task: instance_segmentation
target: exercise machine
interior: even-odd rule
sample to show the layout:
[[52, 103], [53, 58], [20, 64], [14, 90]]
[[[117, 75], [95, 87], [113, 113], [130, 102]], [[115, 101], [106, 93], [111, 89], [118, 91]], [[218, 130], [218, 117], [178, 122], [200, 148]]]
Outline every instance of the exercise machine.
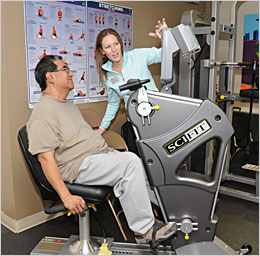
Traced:
[[[117, 243], [111, 238], [106, 238], [107, 249], [114, 254], [124, 254], [147, 255], [155, 254], [162, 255], [172, 255], [176, 254], [185, 255], [214, 255], [239, 254], [215, 236], [217, 217], [214, 213], [225, 154], [227, 149], [227, 144], [233, 132], [233, 128], [223, 111], [212, 102], [208, 100], [204, 101], [180, 96], [148, 91], [142, 85], [150, 80], [140, 81], [131, 81], [120, 89], [137, 90], [130, 98], [128, 104], [128, 116], [136, 132], [138, 148], [143, 160], [150, 183], [154, 190], [166, 223], [175, 221], [178, 226], [178, 232], [171, 238], [170, 247], [160, 246], [156, 249], [152, 249], [149, 245], [138, 245], [131, 243]], [[212, 139], [216, 139], [215, 159], [209, 176], [180, 169], [183, 160], [200, 145]], [[77, 241], [75, 236], [68, 239], [45, 237], [35, 249], [32, 254], [40, 254], [39, 248], [43, 248], [45, 244], [59, 242], [62, 246], [61, 254], [73, 254], [72, 250]], [[94, 239], [97, 249], [104, 243], [104, 239], [98, 237]], [[86, 223], [79, 221], [83, 231]], [[84, 238], [89, 238], [89, 232]], [[84, 253], [88, 255], [89, 251]], [[90, 245], [95, 248], [94, 244]]]
[[[126, 84], [121, 86], [120, 90], [130, 90], [135, 91], [129, 99], [127, 107], [127, 116], [133, 127], [137, 139], [136, 142], [138, 150], [143, 161], [150, 184], [154, 190], [166, 223], [175, 221], [178, 225], [178, 231], [171, 240], [171, 247], [179, 254], [236, 254], [231, 248], [215, 236], [217, 217], [214, 213], [221, 179], [228, 147], [228, 143], [234, 131], [232, 125], [224, 112], [212, 101], [183, 97], [167, 93], [175, 82], [176, 78], [173, 67], [173, 58], [176, 54], [175, 45], [170, 37], [171, 34], [176, 39], [175, 33], [166, 29], [163, 33], [163, 45], [161, 73], [161, 81], [164, 85], [161, 92], [146, 91], [145, 84], [150, 80], [131, 80]], [[210, 142], [214, 145], [211, 166], [203, 173], [190, 171], [182, 167], [191, 154], [201, 146]], [[199, 48], [194, 44], [191, 51], [189, 47], [180, 50], [184, 53], [196, 53]]]
[[[150, 91], [146, 91], [144, 85], [148, 80], [141, 81], [130, 81], [125, 85], [121, 86], [121, 90], [135, 90], [128, 102], [127, 115], [132, 124], [137, 138], [136, 143], [145, 167], [150, 184], [154, 190], [166, 223], [171, 222], [176, 222], [178, 226], [178, 231], [171, 240], [171, 245], [177, 254], [196, 254], [200, 255], [211, 254], [235, 254], [235, 251], [215, 236], [217, 222], [217, 216], [214, 214], [224, 161], [228, 142], [233, 133], [233, 128], [223, 111], [214, 103], [209, 100], [202, 100]], [[183, 163], [193, 151], [203, 144], [213, 140], [215, 144], [214, 160], [208, 175], [190, 171], [181, 168]]]
[[[239, 93], [233, 93], [232, 90], [234, 82], [234, 69], [250, 68], [250, 65], [254, 71], [258, 66], [258, 63], [236, 62], [235, 57], [235, 47], [237, 38], [238, 10], [245, 2], [237, 1], [233, 1], [230, 7], [230, 24], [220, 24], [220, 10], [221, 4], [225, 4], [224, 2], [212, 1], [211, 17], [205, 14], [194, 10], [189, 10], [184, 12], [181, 19], [181, 23], [190, 26], [201, 46], [201, 52], [196, 55], [185, 58], [180, 54], [179, 59], [179, 87], [178, 94], [182, 96], [197, 98], [202, 99], [207, 98], [217, 103], [225, 113], [230, 120], [232, 120], [232, 115], [231, 106], [236, 101], [250, 101], [249, 108], [248, 140], [247, 145], [249, 145], [249, 136], [251, 123], [252, 109], [253, 102], [259, 102], [259, 94], [258, 90], [253, 90], [253, 87], [247, 91], [242, 89]], [[232, 158], [228, 149], [221, 184], [220, 193], [259, 203], [259, 165], [245, 164], [242, 168], [250, 172], [255, 172], [255, 178], [250, 178], [234, 174], [230, 170], [230, 162]], [[186, 165], [196, 171], [206, 172], [211, 164], [211, 158], [213, 146], [209, 143], [203, 147], [203, 146], [191, 155], [186, 161]], [[250, 185], [255, 186], [257, 193], [253, 193], [240, 190], [225, 185], [224, 181], [233, 181]], [[227, 39], [227, 53], [225, 61], [221, 60], [217, 60], [217, 55], [219, 39], [223, 37]]]
[[[228, 157], [229, 165], [226, 162], [226, 167], [222, 177], [222, 182], [227, 181], [232, 181], [254, 186], [256, 191], [255, 193], [235, 189], [231, 187], [225, 186], [225, 184], [221, 184], [220, 189], [220, 193], [251, 201], [259, 204], [259, 169], [258, 162], [253, 164], [249, 161], [249, 157], [251, 145], [251, 140], [250, 138], [253, 132], [255, 133], [259, 133], [259, 131], [254, 131], [259, 126], [252, 127], [252, 117], [253, 115], [252, 110], [253, 106], [253, 102], [259, 99], [259, 89], [254, 89], [256, 67], [260, 65], [255, 60], [252, 62], [231, 62], [219, 61], [217, 62], [209, 61], [208, 64], [209, 67], [220, 68], [219, 89], [216, 100], [218, 104], [228, 116], [232, 114], [228, 113], [232, 103], [235, 101], [249, 100], [249, 114], [244, 113], [245, 123], [240, 124], [242, 130], [244, 126], [246, 130], [245, 144], [241, 146], [245, 148], [245, 164], [242, 165], [242, 169], [247, 170], [247, 172], [255, 172], [255, 178], [247, 177], [233, 173], [232, 173], [227, 169], [231, 169], [231, 164], [234, 157], [239, 151], [238, 149], [233, 155]], [[229, 84], [227, 82], [227, 76], [229, 68], [246, 68], [251, 67], [253, 72], [252, 79], [252, 84], [250, 90], [240, 90], [240, 93], [238, 94], [231, 93], [231, 89]], [[233, 110], [233, 118], [238, 116], [238, 112]], [[236, 120], [233, 120], [233, 123], [236, 123]], [[233, 136], [239, 135], [239, 131], [238, 133]], [[259, 154], [256, 151], [255, 154]]]
[[[146, 91], [144, 84], [150, 80], [135, 80], [121, 86], [119, 90], [130, 90], [135, 91], [129, 99], [127, 114], [136, 134], [138, 149], [143, 161], [148, 178], [157, 198], [165, 223], [176, 222], [178, 227], [177, 233], [169, 240], [170, 246], [159, 246], [155, 248], [149, 245], [141, 245], [130, 243], [115, 243], [112, 238], [91, 238], [88, 224], [89, 220], [88, 216], [89, 208], [79, 215], [80, 236], [72, 236], [68, 239], [45, 237], [35, 248], [31, 254], [81, 254], [85, 255], [92, 254], [124, 254], [147, 255], [155, 254], [162, 255], [184, 254], [213, 255], [238, 254], [231, 248], [215, 236], [216, 226], [218, 221], [215, 210], [223, 166], [224, 159], [226, 155], [228, 141], [233, 133], [233, 129], [224, 112], [210, 100], [195, 99], [159, 92]], [[163, 30], [163, 57], [161, 81], [165, 84], [165, 89], [173, 80], [173, 66], [171, 57], [179, 51], [190, 54], [197, 52], [200, 47], [189, 26], [180, 25], [176, 28]], [[213, 163], [207, 174], [192, 172], [182, 167], [183, 163], [187, 157], [201, 145], [213, 140], [215, 146]], [[32, 162], [41, 173], [41, 180], [39, 181], [36, 174], [35, 181], [41, 189], [47, 190], [47, 194], [42, 193], [44, 199], [53, 201], [47, 210], [51, 213], [55, 212], [54, 204], [58, 198], [46, 179], [36, 158], [28, 154], [28, 143], [25, 126], [19, 134], [18, 139], [31, 172], [35, 175], [35, 171]], [[104, 186], [86, 186], [75, 184], [65, 184], [72, 193], [82, 196], [90, 207], [95, 208], [91, 203], [98, 203], [105, 199], [111, 188]], [[58, 211], [66, 210], [62, 207]], [[55, 244], [58, 249], [54, 251]]]

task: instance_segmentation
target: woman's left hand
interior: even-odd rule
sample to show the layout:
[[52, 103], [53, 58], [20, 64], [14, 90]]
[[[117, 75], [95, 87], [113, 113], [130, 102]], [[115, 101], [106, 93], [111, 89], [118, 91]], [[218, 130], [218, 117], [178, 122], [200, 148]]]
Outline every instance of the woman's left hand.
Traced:
[[101, 134], [102, 135], [105, 131], [105, 129], [100, 125], [101, 126], [97, 129], [93, 131], [95, 131]]
[[157, 23], [158, 23], [155, 28], [155, 32], [154, 33], [152, 32], [148, 34], [149, 36], [154, 37], [160, 39], [162, 38], [162, 30], [166, 28], [168, 28], [168, 26], [165, 20], [165, 17], [164, 19], [163, 17], [162, 21], [162, 23], [159, 19]]

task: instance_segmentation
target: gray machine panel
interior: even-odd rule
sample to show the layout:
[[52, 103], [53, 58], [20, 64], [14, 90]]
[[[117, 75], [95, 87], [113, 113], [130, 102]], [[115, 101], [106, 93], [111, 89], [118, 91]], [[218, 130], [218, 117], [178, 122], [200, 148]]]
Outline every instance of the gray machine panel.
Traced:
[[[137, 96], [137, 92], [133, 94], [128, 103], [128, 116], [131, 122], [136, 129], [140, 140], [137, 141], [137, 146], [140, 151], [152, 186], [157, 186], [167, 184], [183, 184], [197, 186], [212, 192], [216, 191], [217, 186], [222, 165], [222, 161], [228, 141], [233, 133], [233, 128], [226, 116], [218, 106], [209, 100], [201, 101], [179, 96], [153, 92], [147, 92], [151, 104], [160, 106], [159, 110], [152, 113], [150, 117], [151, 121], [150, 125], [146, 123], [142, 125], [141, 117], [137, 113], [135, 105], [130, 103], [135, 100]], [[197, 147], [213, 139], [217, 139], [219, 147], [216, 156], [217, 158], [209, 176], [197, 173], [183, 173], [177, 174], [178, 169], [181, 164]], [[197, 132], [192, 130], [205, 121], [209, 125], [210, 129], [200, 134], [195, 139], [193, 138], [177, 150], [172, 153], [167, 152], [165, 146], [190, 131], [192, 133]]]
[[142, 126], [140, 116], [136, 114], [137, 102], [137, 96], [138, 92], [135, 92], [130, 98], [128, 102], [128, 116], [133, 125], [138, 129], [138, 134], [140, 137], [140, 139], [146, 139], [156, 137], [169, 132], [169, 131], [174, 129], [183, 123], [192, 116], [193, 113], [195, 112], [202, 102], [202, 100], [188, 98], [176, 95], [172, 95], [150, 91], [147, 92], [150, 102], [154, 105], [159, 105], [161, 110], [156, 111], [151, 114], [151, 125]]
[[[215, 204], [222, 173], [224, 160], [228, 142], [234, 131], [230, 122], [223, 111], [214, 103], [209, 100], [200, 100], [174, 95], [170, 95], [158, 92], [153, 92], [147, 91], [147, 99], [153, 110], [149, 116], [141, 116], [138, 111], [138, 103], [141, 107], [142, 103], [138, 97], [138, 90], [131, 97], [128, 102], [128, 116], [137, 134], [137, 138], [136, 143], [145, 167], [148, 178], [151, 186], [156, 188], [158, 199], [161, 203], [162, 210], [167, 221], [179, 223], [180, 227], [188, 221], [192, 222], [191, 232], [186, 234], [180, 229], [171, 240], [172, 249], [176, 249], [188, 244], [192, 244], [204, 241], [213, 241], [217, 223], [217, 219], [214, 215]], [[196, 149], [214, 139], [215, 146], [212, 164], [209, 171], [203, 173], [195, 172], [188, 170], [181, 170], [180, 166]], [[159, 104], [159, 109], [154, 107]], [[189, 237], [187, 241], [184, 237]]]

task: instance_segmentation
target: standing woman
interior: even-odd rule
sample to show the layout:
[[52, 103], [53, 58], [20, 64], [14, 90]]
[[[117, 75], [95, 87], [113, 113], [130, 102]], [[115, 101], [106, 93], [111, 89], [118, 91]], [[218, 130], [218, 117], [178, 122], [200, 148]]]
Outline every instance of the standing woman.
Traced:
[[[121, 92], [119, 90], [119, 86], [126, 83], [130, 79], [150, 79], [150, 82], [146, 84], [147, 89], [158, 91], [148, 67], [150, 64], [161, 62], [161, 49], [153, 47], [151, 48], [140, 48], [125, 52], [123, 49], [123, 45], [121, 37], [115, 30], [109, 28], [103, 30], [97, 35], [96, 44], [96, 60], [99, 76], [99, 82], [105, 84], [108, 96], [108, 102], [106, 112], [102, 120], [102, 123], [97, 131], [102, 134], [110, 125], [116, 114], [120, 105], [120, 96], [123, 97], [125, 104], [125, 109], [127, 106], [127, 101], [133, 92], [128, 90]], [[161, 30], [167, 27], [164, 17], [161, 24], [160, 20], [156, 26], [155, 33], [149, 33], [149, 35], [161, 39]]]

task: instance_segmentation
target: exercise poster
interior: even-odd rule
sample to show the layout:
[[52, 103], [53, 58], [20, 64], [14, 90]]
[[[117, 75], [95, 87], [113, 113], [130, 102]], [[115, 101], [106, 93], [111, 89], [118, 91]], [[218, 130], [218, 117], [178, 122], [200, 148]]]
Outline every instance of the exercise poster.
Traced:
[[106, 95], [106, 90], [105, 86], [99, 83], [98, 78], [98, 73], [96, 65], [95, 56], [95, 49], [96, 37], [100, 31], [107, 28], [111, 28], [117, 31], [121, 37], [124, 47], [125, 52], [132, 49], [132, 9], [127, 8], [99, 2], [87, 2], [87, 22], [88, 26], [87, 28], [88, 38], [87, 36], [88, 44], [88, 53], [89, 81], [90, 97], [96, 97]]
[[73, 1], [64, 1], [59, 2], [51, 1], [45, 1], [41, 2], [35, 1], [25, 1], [24, 5], [25, 15], [26, 48], [27, 60], [28, 88], [29, 108], [33, 108], [41, 95], [41, 91], [39, 86], [35, 79], [34, 70], [40, 59], [46, 55], [51, 54], [60, 55], [70, 68], [73, 73], [74, 88], [69, 94], [67, 98], [75, 103], [81, 103], [107, 100], [105, 86], [99, 84], [94, 55], [95, 40], [96, 36], [102, 29], [110, 27], [118, 31], [125, 42], [125, 50], [132, 49], [132, 9], [122, 7], [99, 2]]

